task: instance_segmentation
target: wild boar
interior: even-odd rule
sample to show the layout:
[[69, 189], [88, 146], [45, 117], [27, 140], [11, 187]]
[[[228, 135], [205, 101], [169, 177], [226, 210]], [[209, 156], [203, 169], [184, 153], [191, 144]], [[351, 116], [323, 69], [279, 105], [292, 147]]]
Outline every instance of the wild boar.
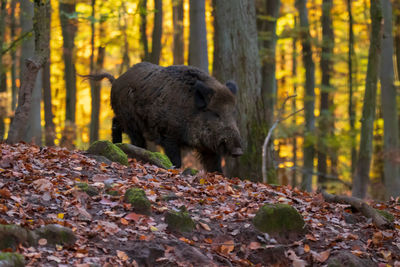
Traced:
[[112, 84], [111, 95], [111, 103], [114, 114], [112, 129], [112, 138], [114, 143], [122, 142], [122, 132], [127, 133], [133, 145], [146, 148], [146, 140], [154, 142], [162, 147], [173, 164], [177, 167], [181, 167], [181, 148], [195, 149], [204, 168], [210, 172], [222, 172], [221, 165], [221, 156], [229, 155], [234, 157], [242, 155], [241, 137], [235, 119], [235, 110], [237, 86], [234, 82], [229, 81], [224, 85], [200, 69], [190, 66], [174, 66], [164, 67], [144, 62], [135, 65], [117, 79], [107, 73], [85, 76], [96, 81], [107, 77]]

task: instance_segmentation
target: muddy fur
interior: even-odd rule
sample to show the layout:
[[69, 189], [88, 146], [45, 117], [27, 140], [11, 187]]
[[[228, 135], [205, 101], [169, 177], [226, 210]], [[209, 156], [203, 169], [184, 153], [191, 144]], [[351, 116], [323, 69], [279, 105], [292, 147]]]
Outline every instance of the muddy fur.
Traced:
[[238, 156], [242, 153], [240, 136], [234, 116], [236, 100], [235, 96], [237, 89], [235, 83], [229, 82], [225, 85], [201, 70], [190, 66], [176, 66], [162, 67], [145, 62], [135, 65], [117, 79], [109, 74], [87, 75], [89, 79], [100, 80], [107, 77], [112, 84], [111, 97], [111, 104], [115, 114], [113, 119], [112, 136], [114, 144], [122, 141], [122, 132], [128, 133], [133, 145], [146, 148], [146, 139], [162, 146], [176, 168], [181, 166], [181, 149], [185, 147], [191, 148], [196, 150], [203, 165], [207, 171], [217, 171], [222, 172], [221, 165], [221, 156], [225, 155]]

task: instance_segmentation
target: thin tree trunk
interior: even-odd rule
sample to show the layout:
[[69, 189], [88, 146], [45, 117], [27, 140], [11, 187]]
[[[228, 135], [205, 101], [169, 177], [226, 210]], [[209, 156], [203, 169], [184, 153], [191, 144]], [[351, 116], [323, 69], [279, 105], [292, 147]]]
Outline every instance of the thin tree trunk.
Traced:
[[[53, 121], [52, 102], [51, 90], [50, 75], [50, 61], [49, 61], [44, 64], [42, 73], [43, 87], [43, 98], [44, 106], [45, 128], [45, 142], [46, 146], [54, 146], [55, 132], [55, 126]], [[50, 35], [50, 30], [49, 33]]]
[[76, 105], [76, 74], [74, 58], [74, 50], [75, 44], [74, 42], [77, 29], [75, 24], [76, 22], [67, 16], [75, 12], [75, 4], [76, 3], [64, 0], [59, 2], [59, 7], [60, 17], [63, 39], [63, 55], [65, 68], [64, 72], [64, 76], [66, 88], [66, 115], [65, 120], [73, 124], [75, 123]]
[[[41, 145], [41, 105], [42, 79], [36, 79], [34, 88], [31, 97], [31, 105], [29, 115], [28, 124], [25, 131], [23, 140], [27, 142], [32, 142], [38, 145]], [[22, 32], [27, 32], [31, 30], [33, 26], [32, 18], [34, 15], [34, 4], [29, 0], [21, 0], [20, 3], [21, 13], [20, 18], [21, 28]], [[24, 74], [27, 70], [26, 60], [32, 58], [34, 54], [34, 48], [35, 46], [33, 38], [29, 38], [23, 42], [21, 46], [20, 69], [20, 77], [24, 77]], [[41, 77], [41, 71], [39, 68], [39, 77]]]
[[125, 2], [122, 2], [121, 5], [123, 19], [123, 23], [120, 22], [120, 31], [122, 32], [124, 44], [123, 47], [123, 52], [122, 63], [120, 66], [119, 74], [121, 75], [123, 73], [129, 68], [131, 63], [130, 64], [129, 50], [129, 46], [127, 30], [128, 25], [127, 12], [125, 4]]
[[314, 146], [313, 142], [315, 131], [315, 118], [314, 114], [315, 104], [315, 65], [312, 58], [311, 35], [310, 36], [308, 17], [308, 11], [306, 6], [307, 0], [296, 0], [296, 6], [299, 11], [300, 24], [301, 30], [301, 38], [303, 59], [303, 63], [306, 71], [305, 84], [304, 106], [305, 112], [305, 128], [303, 150], [303, 169], [304, 171], [302, 179], [302, 188], [308, 191], [312, 191], [312, 174], [314, 170]]
[[[16, 107], [17, 101], [17, 87], [16, 83], [17, 75], [16, 66], [15, 61], [16, 63], [17, 58], [16, 57], [16, 53], [15, 49], [11, 49], [11, 61], [14, 62], [11, 66], [11, 75], [12, 91], [12, 95], [11, 110], [14, 111]], [[17, 24], [16, 26], [15, 10], [17, 1], [16, 0], [12, 0], [11, 3], [11, 11], [10, 18], [11, 16], [10, 34], [11, 40], [14, 40], [16, 36], [16, 30]]]
[[320, 108], [318, 146], [318, 183], [322, 185], [326, 182], [326, 174], [328, 173], [327, 166], [327, 153], [329, 149], [327, 145], [328, 140], [327, 139], [330, 132], [332, 132], [331, 125], [332, 115], [330, 111], [331, 94], [332, 88], [330, 81], [333, 69], [332, 59], [334, 38], [333, 33], [331, 13], [332, 5], [332, 0], [323, 0], [322, 11], [322, 42], [321, 67], [322, 79], [321, 83]]
[[147, 33], [147, 0], [140, 0], [138, 6], [139, 11], [141, 20], [140, 25], [140, 39], [143, 50], [142, 62], [143, 61], [150, 61], [150, 57], [148, 45]]
[[[3, 46], [3, 45], [5, 34], [5, 18], [7, 14], [6, 11], [7, 0], [1, 0], [0, 5], [0, 50]], [[6, 77], [6, 70], [3, 64], [3, 58], [1, 54], [0, 57], [0, 94], [4, 95], [7, 90]], [[5, 124], [4, 120], [6, 116], [6, 108], [5, 103], [1, 103], [0, 110], [0, 140], [1, 142], [4, 138], [5, 130]], [[4, 97], [6, 96], [1, 96]]]
[[351, 147], [351, 172], [353, 176], [355, 173], [356, 164], [357, 160], [356, 141], [355, 118], [356, 120], [354, 97], [354, 90], [355, 86], [354, 77], [354, 69], [353, 62], [355, 57], [354, 44], [353, 20], [352, 9], [352, 0], [347, 0], [347, 5], [349, 20], [348, 55], [348, 59], [349, 85], [349, 99], [348, 108], [350, 129]]
[[400, 5], [398, 2], [396, 5], [396, 11], [398, 11], [394, 14], [396, 14], [395, 23], [395, 36], [396, 56], [397, 74], [397, 78], [400, 82]]
[[189, 0], [190, 8], [189, 12], [190, 18], [190, 26], [189, 49], [189, 64], [198, 67], [204, 71], [208, 72], [209, 63], [208, 63], [207, 40], [207, 32], [205, 18], [205, 0]]
[[184, 12], [183, 4], [183, 0], [173, 0], [173, 28], [174, 32], [173, 53], [173, 64], [176, 65], [180, 65], [184, 64], [184, 34], [183, 30], [184, 30], [183, 26]]
[[362, 124], [360, 146], [356, 171], [353, 181], [352, 195], [356, 197], [363, 198], [366, 196], [368, 184], [369, 184], [369, 177], [371, 162], [373, 131], [373, 126], [375, 118], [377, 84], [379, 72], [380, 60], [382, 30], [381, 26], [382, 18], [382, 13], [380, 1], [376, 0], [371, 0], [371, 5], [370, 9], [372, 26], [371, 28], [370, 43], [366, 81], [362, 118], [361, 122]]
[[213, 68], [215, 77], [222, 82], [232, 79], [236, 81], [240, 89], [237, 94], [238, 108], [238, 125], [244, 144], [244, 155], [237, 159], [226, 158], [226, 164], [225, 169], [228, 176], [234, 176], [252, 179], [256, 179], [261, 177], [261, 149], [263, 142], [268, 130], [263, 127], [266, 119], [261, 116], [264, 112], [261, 97], [261, 83], [257, 36], [256, 18], [254, 1], [250, 0], [214, 0], [214, 27], [215, 31], [214, 40], [214, 64]]
[[[292, 47], [292, 71], [293, 89], [293, 94], [297, 96], [297, 36], [295, 35], [293, 36]], [[293, 152], [293, 157], [292, 162], [293, 160], [292, 179], [292, 186], [293, 188], [297, 186], [297, 134], [296, 132], [292, 139], [293, 149], [292, 154]], [[292, 112], [296, 112], [297, 109], [296, 98], [293, 98], [292, 107]], [[296, 126], [297, 124], [297, 117], [295, 114], [292, 118], [292, 125]], [[295, 15], [294, 20], [294, 28], [296, 29], [298, 22], [297, 23], [298, 19]]]
[[158, 65], [160, 61], [161, 51], [162, 47], [161, 46], [162, 31], [163, 15], [162, 4], [162, 0], [154, 0], [155, 11], [154, 18], [154, 24], [152, 38], [152, 46], [150, 62]]
[[390, 0], [382, 0], [382, 11], [384, 23], [383, 37], [382, 42], [380, 74], [381, 86], [381, 103], [383, 115], [384, 127], [384, 180], [386, 191], [386, 197], [389, 198], [391, 196], [396, 197], [400, 195], [400, 182], [399, 169], [396, 163], [393, 159], [398, 151], [399, 148], [398, 135], [399, 137], [397, 103], [396, 98], [396, 89], [394, 83], [394, 67], [393, 56], [394, 50], [393, 46], [392, 25], [392, 6]]
[[41, 67], [45, 64], [48, 59], [49, 51], [49, 39], [48, 39], [50, 27], [49, 26], [51, 11], [49, 0], [44, 0], [40, 1], [35, 1], [33, 24], [35, 36], [35, 50], [33, 58], [26, 60], [26, 71], [22, 80], [21, 81], [21, 87], [19, 91], [18, 106], [15, 113], [15, 117], [11, 124], [7, 142], [11, 144], [22, 140], [24, 134], [27, 126], [31, 105], [31, 99], [38, 73]]

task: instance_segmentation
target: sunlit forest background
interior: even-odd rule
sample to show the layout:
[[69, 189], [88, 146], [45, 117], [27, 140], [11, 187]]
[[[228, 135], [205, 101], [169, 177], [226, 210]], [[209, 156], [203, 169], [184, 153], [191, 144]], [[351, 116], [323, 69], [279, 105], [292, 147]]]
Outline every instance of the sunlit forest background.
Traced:
[[[273, 133], [273, 167], [276, 173], [273, 183], [301, 186], [304, 172], [303, 159], [303, 146], [312, 146], [316, 151], [312, 160], [312, 189], [316, 189], [322, 180], [327, 189], [339, 193], [351, 193], [360, 143], [362, 114], [371, 41], [371, 2], [380, 2], [375, 0], [343, 0], [337, 1], [315, 0], [303, 1], [283, 0], [279, 1], [257, 0], [255, 2], [259, 64], [273, 62], [274, 67], [269, 69], [270, 74], [275, 72], [276, 91], [273, 96], [273, 112], [272, 121], [264, 131], [265, 136], [275, 120], [282, 113], [288, 115], [304, 108], [305, 97], [306, 69], [303, 57], [304, 49], [302, 41], [304, 29], [300, 19], [300, 6], [305, 3], [315, 74], [315, 96], [311, 96], [315, 102], [314, 112], [315, 118], [313, 132], [305, 128], [305, 113], [301, 111], [279, 123]], [[127, 0], [91, 1], [67, 0], [59, 1], [51, 0], [51, 9], [49, 77], [51, 113], [46, 115], [46, 91], [41, 89], [32, 98], [40, 99], [40, 107], [35, 114], [40, 115], [39, 120], [32, 117], [32, 121], [39, 122], [39, 139], [35, 133], [24, 140], [39, 145], [54, 145], [85, 150], [95, 139], [111, 141], [111, 124], [113, 113], [110, 104], [110, 85], [107, 81], [101, 82], [98, 136], [91, 137], [92, 107], [92, 83], [79, 76], [102, 71], [110, 73], [117, 77], [126, 71], [128, 67], [145, 60], [153, 60], [146, 53], [154, 50], [157, 26], [157, 15], [161, 21], [161, 46], [159, 60], [155, 63], [164, 66], [176, 64], [196, 64], [189, 60], [190, 41], [203, 36], [190, 36], [191, 20], [190, 7], [196, 5], [204, 6], [204, 14], [199, 14], [205, 18], [206, 36], [207, 69], [213, 75], [215, 39], [215, 4], [210, 0]], [[15, 111], [17, 92], [21, 82], [21, 71], [26, 53], [24, 43], [33, 46], [34, 34], [32, 30], [31, 16], [28, 12], [33, 12], [33, 1], [2, 0], [1, 24], [3, 28], [0, 45], [1, 52], [1, 139], [7, 139], [7, 134]], [[376, 199], [385, 198], [384, 162], [388, 155], [384, 150], [384, 120], [380, 86], [379, 82], [376, 100], [376, 114], [373, 127], [372, 159], [369, 196]], [[400, 4], [396, 1], [383, 0], [384, 5], [391, 2], [393, 45], [392, 62], [384, 62], [394, 67], [393, 85], [399, 92], [400, 42]], [[75, 112], [73, 120], [67, 115], [66, 64], [65, 55], [69, 50], [75, 70], [76, 86]], [[328, 87], [323, 81], [323, 58], [330, 62]], [[325, 154], [326, 168], [318, 168], [320, 161], [318, 154]], [[400, 163], [396, 147], [390, 157], [391, 162]], [[37, 83], [42, 89], [46, 85], [45, 76], [42, 72]], [[62, 28], [74, 28], [75, 34], [69, 35], [70, 40], [63, 40], [68, 36]], [[323, 23], [330, 23], [332, 34], [324, 30]], [[180, 35], [183, 47], [176, 47]], [[324, 8], [328, 9], [329, 19], [323, 14]], [[178, 59], [176, 53], [182, 53], [183, 59]], [[183, 17], [178, 15], [181, 5]], [[265, 48], [265, 44], [272, 41], [272, 45]], [[399, 184], [399, 170], [395, 178]], [[272, 9], [278, 10], [275, 18]], [[273, 27], [268, 27], [268, 22], [273, 22]], [[126, 136], [123, 141], [130, 142]], [[66, 42], [71, 46], [66, 49]]]

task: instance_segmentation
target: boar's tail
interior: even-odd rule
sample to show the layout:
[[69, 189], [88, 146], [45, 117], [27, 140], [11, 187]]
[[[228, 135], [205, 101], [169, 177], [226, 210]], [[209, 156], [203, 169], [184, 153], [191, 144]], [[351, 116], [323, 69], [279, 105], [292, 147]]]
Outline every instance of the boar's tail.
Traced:
[[113, 84], [115, 80], [115, 77], [108, 73], [99, 73], [101, 74], [96, 74], [82, 75], [80, 76], [84, 78], [84, 80], [90, 80], [99, 81], [105, 78], [106, 78], [111, 82], [109, 83]]

